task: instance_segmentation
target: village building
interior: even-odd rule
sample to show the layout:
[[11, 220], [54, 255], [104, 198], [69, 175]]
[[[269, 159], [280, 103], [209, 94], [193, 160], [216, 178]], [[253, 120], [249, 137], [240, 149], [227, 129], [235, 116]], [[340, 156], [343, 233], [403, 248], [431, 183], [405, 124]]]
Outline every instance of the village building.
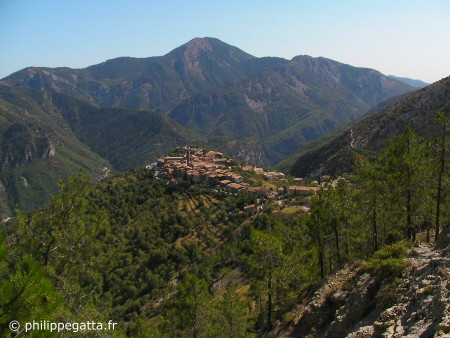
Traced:
[[264, 170], [261, 168], [254, 167], [254, 169], [253, 169], [256, 174], [264, 175], [262, 174], [264, 174]]
[[[171, 180], [168, 184], [175, 185], [178, 179], [184, 178], [194, 183], [207, 183], [211, 187], [218, 185], [232, 192], [237, 192], [242, 190], [246, 190], [254, 193], [260, 197], [269, 198], [275, 198], [285, 192], [283, 188], [276, 190], [265, 187], [252, 187], [247, 183], [245, 183], [243, 176], [232, 171], [230, 167], [234, 162], [233, 159], [224, 157], [222, 153], [213, 151], [209, 151], [205, 153], [202, 149], [196, 147], [195, 152], [192, 147], [186, 148], [185, 146], [186, 156], [167, 156], [158, 160], [157, 164], [158, 168], [158, 175], [175, 177], [175, 180]], [[254, 171], [256, 174], [263, 175], [271, 181], [285, 180], [285, 174], [278, 172], [266, 172], [262, 169], [248, 165], [241, 168], [245, 171]]]
[[243, 187], [239, 184], [235, 183], [229, 183], [227, 186], [228, 189], [234, 192], [236, 192], [240, 191], [245, 188]]
[[231, 181], [227, 180], [223, 180], [219, 182], [221, 186], [225, 187], [226, 186], [231, 183], [232, 183]]
[[186, 161], [186, 158], [184, 156], [180, 157], [176, 156], [178, 157], [172, 156], [173, 157], [169, 156], [166, 156], [168, 157], [164, 157], [164, 163], [179, 162]]
[[288, 189], [288, 193], [291, 194], [299, 195], [304, 196], [308, 196], [315, 192], [319, 189], [318, 187], [314, 187], [298, 186], [290, 186]]
[[294, 178], [293, 181], [294, 185], [301, 186], [299, 185], [303, 185], [304, 181], [303, 178]]

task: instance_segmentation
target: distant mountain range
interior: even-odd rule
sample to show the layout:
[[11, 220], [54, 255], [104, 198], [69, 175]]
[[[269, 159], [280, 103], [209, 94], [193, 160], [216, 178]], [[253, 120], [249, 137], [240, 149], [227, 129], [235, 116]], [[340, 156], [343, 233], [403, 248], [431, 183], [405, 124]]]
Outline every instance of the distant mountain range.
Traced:
[[401, 82], [402, 82], [410, 86], [415, 87], [422, 88], [428, 86], [429, 84], [417, 79], [413, 79], [402, 77], [398, 77], [393, 75], [389, 75], [389, 77]]
[[2, 80], [7, 84], [15, 86], [26, 86], [47, 91], [58, 92], [104, 107], [123, 107], [155, 110], [168, 116], [189, 129], [207, 137], [225, 137], [236, 140], [253, 140], [263, 144], [263, 154], [260, 165], [272, 165], [292, 154], [307, 143], [328, 133], [339, 125], [350, 121], [364, 114], [372, 107], [392, 96], [400, 95], [417, 89], [370, 69], [357, 68], [324, 58], [314, 58], [307, 56], [298, 56], [289, 61], [281, 58], [256, 58], [215, 38], [197, 38], [163, 56], [146, 58], [118, 58], [83, 69], [30, 67], [13, 74]]
[[45, 68], [29, 67], [13, 74], [3, 79], [8, 85], [25, 86], [44, 90], [62, 92], [80, 99], [103, 106], [114, 107], [124, 107], [155, 110], [161, 112], [166, 113], [180, 102], [193, 96], [219, 86], [245, 79], [250, 75], [266, 67], [271, 67], [287, 61], [282, 59], [272, 58], [265, 58], [259, 59], [244, 52], [217, 39], [209, 38], [202, 39], [197, 38], [163, 56], [158, 57], [140, 58], [123, 57], [114, 59], [82, 69], [58, 68]]
[[[31, 208], [41, 203], [39, 196], [48, 196], [55, 191], [56, 180], [76, 171], [76, 167], [84, 167], [97, 178], [103, 175], [103, 168], [120, 171], [147, 164], [177, 145], [195, 143], [223, 151], [236, 158], [256, 165], [271, 166], [287, 158], [311, 142], [317, 140], [340, 126], [364, 115], [372, 108], [387, 99], [412, 92], [417, 89], [371, 69], [357, 68], [328, 59], [297, 56], [291, 60], [269, 57], [257, 58], [215, 38], [197, 38], [163, 56], [146, 58], [119, 58], [82, 69], [28, 67], [1, 80], [0, 95], [1, 99], [0, 118], [4, 122], [0, 127], [2, 147], [0, 169], [0, 200], [8, 214], [16, 203]], [[45, 187], [51, 187], [48, 193], [41, 193]]]
[[292, 169], [292, 174], [299, 176], [318, 176], [326, 174], [340, 174], [351, 170], [353, 163], [353, 156], [354, 152], [371, 153], [376, 153], [388, 145], [388, 139], [400, 135], [406, 126], [411, 126], [416, 130], [417, 134], [426, 137], [439, 136], [439, 127], [435, 121], [437, 112], [441, 111], [450, 117], [450, 76], [401, 99], [395, 103], [381, 110], [362, 119], [349, 127], [339, 135], [325, 143], [300, 155]]

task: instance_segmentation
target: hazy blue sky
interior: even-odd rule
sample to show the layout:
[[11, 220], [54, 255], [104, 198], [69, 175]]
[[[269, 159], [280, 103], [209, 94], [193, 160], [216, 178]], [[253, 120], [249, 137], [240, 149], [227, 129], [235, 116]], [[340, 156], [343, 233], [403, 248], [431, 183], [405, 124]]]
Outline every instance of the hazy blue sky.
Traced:
[[387, 74], [421, 79], [430, 83], [450, 75], [450, 0], [230, 0], [226, 1], [202, 0], [0, 0], [0, 78], [28, 66], [62, 66], [81, 68], [120, 56], [144, 57], [162, 55], [195, 37], [216, 37], [255, 56], [277, 56], [289, 59], [300, 54], [325, 57], [356, 66], [373, 68]]

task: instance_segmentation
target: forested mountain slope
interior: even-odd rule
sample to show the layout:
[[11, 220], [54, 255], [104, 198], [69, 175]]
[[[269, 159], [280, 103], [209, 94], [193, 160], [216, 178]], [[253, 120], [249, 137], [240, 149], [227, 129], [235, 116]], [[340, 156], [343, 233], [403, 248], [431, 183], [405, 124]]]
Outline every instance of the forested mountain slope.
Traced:
[[[325, 135], [340, 125], [363, 115], [372, 107], [390, 97], [400, 95], [417, 89], [370, 69], [357, 68], [327, 59], [298, 56], [289, 61], [273, 57], [257, 58], [215, 38], [196, 38], [163, 56], [147, 58], [119, 58], [82, 69], [30, 67], [15, 73], [2, 80], [6, 83], [15, 86], [26, 86], [69, 95], [103, 107], [127, 107], [143, 109], [152, 109], [167, 115], [187, 128], [209, 138], [226, 137], [221, 143], [234, 155], [241, 154], [241, 159], [251, 159], [255, 165], [271, 166], [291, 155], [309, 142]], [[217, 144], [217, 138], [212, 143]]]
[[23, 87], [15, 87], [0, 85], [0, 95], [1, 99], [0, 116], [2, 122], [0, 128], [1, 156], [0, 179], [1, 212], [10, 216], [17, 203], [22, 208], [28, 210], [46, 203], [57, 190], [58, 180], [65, 180], [76, 173], [80, 167], [86, 169], [96, 181], [108, 172], [121, 171], [148, 164], [177, 146], [191, 142], [199, 143], [203, 140], [159, 113], [122, 108], [100, 108], [66, 95]]
[[51, 94], [28, 88], [17, 88], [0, 85], [0, 210], [1, 218], [11, 215], [17, 205], [26, 210], [31, 210], [49, 201], [57, 191], [57, 184], [59, 180], [66, 180], [69, 176], [77, 173], [80, 167], [85, 168], [92, 176], [95, 181], [105, 174], [103, 170], [106, 166], [111, 171], [111, 165], [82, 142], [70, 128], [58, 110], [54, 109]]
[[[446, 221], [450, 215], [448, 194], [436, 194], [436, 176], [439, 160], [431, 143], [424, 143], [410, 130], [393, 141], [380, 158], [365, 161], [351, 181], [341, 179], [310, 191], [310, 196], [280, 193], [280, 201], [249, 191], [232, 192], [219, 185], [212, 187], [208, 182], [196, 183], [179, 175], [156, 175], [156, 171], [143, 168], [108, 178], [95, 185], [89, 184], [90, 178], [81, 173], [62, 186], [50, 204], [32, 213], [22, 213], [1, 228], [8, 245], [0, 244], [0, 255], [0, 267], [11, 279], [0, 279], [0, 299], [7, 314], [0, 318], [0, 330], [8, 330], [7, 325], [13, 319], [26, 322], [39, 314], [54, 322], [81, 321], [85, 318], [104, 323], [110, 320], [117, 323], [115, 336], [199, 336], [224, 337], [307, 336], [341, 336], [366, 333], [433, 334], [444, 336], [450, 332], [448, 322], [449, 228]], [[244, 172], [238, 162], [233, 163], [250, 186], [278, 186], [253, 172]], [[448, 193], [449, 171], [445, 166], [441, 188]], [[382, 164], [385, 170], [375, 174], [372, 168]], [[433, 238], [439, 233], [437, 251]], [[441, 204], [440, 212], [436, 213], [436, 202]], [[398, 156], [397, 149], [406, 150]], [[437, 227], [429, 219], [437, 220]]]
[[392, 96], [399, 95], [414, 89], [389, 78], [374, 70], [353, 67], [323, 58], [314, 58], [307, 56], [298, 56], [291, 61], [280, 66], [262, 71], [246, 80], [215, 89], [209, 92], [200, 94], [182, 102], [170, 112], [169, 116], [181, 124], [202, 134], [226, 136], [239, 139], [252, 138], [260, 140], [270, 149], [284, 156], [288, 156], [309, 142], [326, 134], [341, 124], [353, 120], [367, 112], [369, 108]]
[[325, 174], [335, 174], [349, 171], [353, 162], [353, 154], [358, 151], [364, 154], [377, 153], [388, 144], [388, 139], [401, 134], [406, 126], [412, 126], [419, 135], [426, 137], [439, 136], [440, 128], [436, 121], [436, 112], [443, 111], [448, 117], [450, 113], [450, 77], [447, 77], [406, 97], [398, 102], [373, 114], [351, 126], [340, 135], [323, 145], [300, 156], [292, 169], [292, 173], [297, 176], [315, 176]]

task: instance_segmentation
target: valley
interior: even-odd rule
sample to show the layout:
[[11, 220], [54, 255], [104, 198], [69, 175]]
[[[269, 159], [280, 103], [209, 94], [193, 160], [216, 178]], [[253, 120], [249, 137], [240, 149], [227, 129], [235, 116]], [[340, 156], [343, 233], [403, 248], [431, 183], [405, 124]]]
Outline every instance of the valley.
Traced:
[[[11, 322], [26, 323], [42, 318], [53, 323], [100, 322], [117, 324], [110, 337], [445, 337], [450, 334], [449, 288], [450, 272], [450, 173], [449, 169], [450, 77], [428, 85], [422, 81], [385, 75], [373, 69], [355, 67], [326, 58], [298, 55], [290, 59], [254, 56], [214, 38], [196, 38], [161, 56], [141, 58], [121, 57], [79, 69], [63, 67], [27, 67], [0, 80], [0, 334], [8, 337], [20, 335], [25, 331], [11, 330]], [[83, 336], [95, 333], [83, 330]]]
[[[28, 210], [48, 202], [52, 194], [56, 192], [58, 179], [65, 180], [82, 166], [97, 180], [103, 176], [104, 170], [114, 173], [145, 165], [170, 151], [174, 147], [189, 143], [203, 145], [255, 166], [270, 168], [285, 160], [289, 165], [284, 169], [287, 173], [300, 152], [343, 125], [365, 115], [368, 110], [386, 99], [411, 92], [416, 89], [371, 69], [357, 68], [327, 59], [298, 56], [290, 60], [272, 57], [257, 58], [235, 47], [213, 38], [196, 38], [163, 56], [146, 58], [117, 58], [82, 69], [28, 67], [1, 80], [0, 93], [4, 103], [0, 110], [3, 119], [0, 180], [4, 188], [0, 198], [0, 208], [3, 218], [14, 214], [16, 204]], [[21, 128], [20, 144], [13, 140], [11, 129], [17, 121], [21, 121]], [[23, 140], [31, 137], [25, 150]], [[51, 173], [44, 177], [42, 169]], [[10, 111], [16, 112], [12, 119]]]

